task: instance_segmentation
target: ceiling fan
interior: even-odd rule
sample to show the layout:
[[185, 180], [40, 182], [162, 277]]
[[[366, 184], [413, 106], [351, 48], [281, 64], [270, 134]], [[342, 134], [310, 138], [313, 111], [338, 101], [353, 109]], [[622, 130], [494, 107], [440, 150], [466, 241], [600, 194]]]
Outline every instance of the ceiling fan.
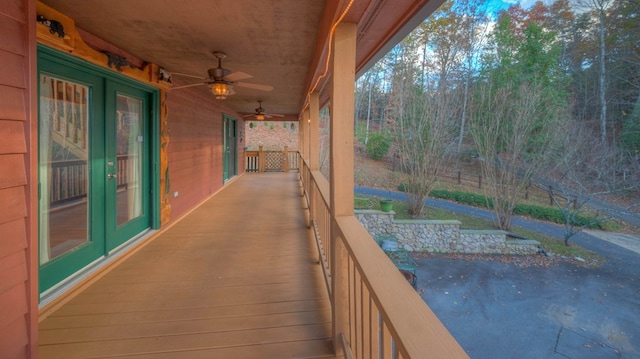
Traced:
[[233, 85], [264, 91], [273, 91], [273, 86], [257, 84], [252, 83], [240, 82], [238, 81], [252, 78], [252, 75], [242, 72], [232, 72], [229, 70], [222, 67], [222, 60], [228, 56], [223, 52], [214, 52], [213, 54], [218, 60], [218, 67], [209, 69], [208, 72], [208, 77], [204, 77], [181, 73], [172, 73], [175, 75], [196, 78], [204, 80], [203, 82], [180, 86], [172, 87], [173, 90], [202, 85], [209, 85], [214, 96], [218, 99], [223, 100], [228, 96], [236, 93], [233, 90]]
[[284, 117], [284, 115], [280, 114], [268, 114], [266, 113], [266, 109], [262, 108], [262, 100], [258, 100], [259, 106], [259, 107], [255, 109], [255, 113], [253, 114], [249, 114], [242, 116], [245, 117], [250, 117], [254, 116], [257, 120], [261, 121], [265, 119], [265, 118], [278, 117]]

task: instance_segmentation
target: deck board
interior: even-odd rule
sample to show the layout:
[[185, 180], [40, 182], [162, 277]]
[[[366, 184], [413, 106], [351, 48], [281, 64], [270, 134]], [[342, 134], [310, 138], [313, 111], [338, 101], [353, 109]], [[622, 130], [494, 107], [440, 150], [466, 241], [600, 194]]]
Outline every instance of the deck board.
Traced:
[[40, 324], [39, 352], [41, 358], [97, 358], [101, 357], [154, 358], [299, 358], [334, 357], [331, 341], [330, 305], [314, 245], [305, 221], [296, 173], [245, 174], [235, 181], [51, 315]]

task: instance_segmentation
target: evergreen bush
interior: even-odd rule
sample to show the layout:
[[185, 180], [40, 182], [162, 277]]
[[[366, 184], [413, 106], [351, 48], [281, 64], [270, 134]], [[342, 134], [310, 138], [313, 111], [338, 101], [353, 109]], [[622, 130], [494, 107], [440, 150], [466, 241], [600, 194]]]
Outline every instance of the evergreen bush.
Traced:
[[382, 134], [377, 133], [373, 133], [369, 135], [369, 139], [366, 145], [367, 152], [372, 159], [377, 160], [384, 158], [389, 150], [391, 144], [391, 140], [386, 136]]

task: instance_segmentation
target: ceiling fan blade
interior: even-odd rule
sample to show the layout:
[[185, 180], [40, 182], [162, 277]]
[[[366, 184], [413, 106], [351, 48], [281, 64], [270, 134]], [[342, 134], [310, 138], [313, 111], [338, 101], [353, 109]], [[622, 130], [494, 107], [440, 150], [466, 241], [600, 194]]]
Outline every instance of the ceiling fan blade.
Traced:
[[254, 89], [262, 91], [266, 91], [268, 92], [274, 90], [273, 86], [257, 84], [249, 83], [238, 82], [234, 84], [242, 87]]
[[247, 114], [242, 116], [243, 118], [255, 116], [254, 114]]
[[269, 114], [269, 116], [274, 117], [285, 117], [285, 115], [281, 114]]
[[234, 72], [224, 76], [224, 81], [234, 82], [246, 79], [253, 78], [253, 76], [249, 74], [242, 72]]
[[188, 74], [183, 73], [171, 72], [171, 75], [174, 75], [187, 77], [201, 79], [208, 79], [205, 77]]
[[193, 87], [203, 85], [207, 84], [206, 83], [205, 81], [204, 83], [200, 83], [185, 85], [172, 87], [171, 90], [181, 89], [184, 88]]

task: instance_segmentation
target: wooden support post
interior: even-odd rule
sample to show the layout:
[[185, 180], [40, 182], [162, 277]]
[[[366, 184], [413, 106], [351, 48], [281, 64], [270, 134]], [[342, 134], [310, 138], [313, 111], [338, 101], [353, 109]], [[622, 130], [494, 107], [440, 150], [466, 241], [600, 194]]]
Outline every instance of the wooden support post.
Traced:
[[265, 156], [263, 150], [263, 145], [259, 146], [258, 161], [258, 172], [264, 172], [265, 168]]
[[308, 144], [306, 143], [305, 134], [307, 131], [306, 115], [306, 111], [299, 115], [299, 123], [298, 127], [299, 133], [299, 148], [300, 158], [303, 160], [307, 158], [307, 148]]
[[170, 192], [168, 150], [170, 139], [170, 133], [168, 125], [168, 106], [166, 102], [167, 96], [167, 90], [161, 90], [160, 93], [160, 173], [160, 224], [165, 225], [169, 223], [171, 219], [171, 206], [169, 196]]
[[311, 171], [319, 170], [320, 155], [319, 124], [320, 120], [319, 115], [319, 94], [315, 92], [310, 95], [309, 104], [309, 167]]
[[310, 128], [309, 127], [310, 113], [308, 109], [303, 113], [302, 121], [304, 130], [302, 134], [302, 136], [304, 144], [304, 160], [308, 162], [310, 158], [310, 147], [311, 145], [309, 141], [309, 132]]
[[[310, 94], [309, 103], [309, 117], [308, 122], [309, 138], [309, 153], [308, 157], [309, 161], [308, 164], [310, 172], [317, 171], [319, 170], [320, 156], [320, 143], [319, 124], [320, 120], [319, 115], [319, 92], [314, 92]], [[314, 203], [310, 207], [310, 216], [315, 219], [317, 215]], [[305, 185], [311, 185], [310, 180]]]
[[332, 337], [337, 356], [343, 354], [340, 333], [349, 335], [350, 331], [349, 302], [348, 253], [337, 229], [336, 217], [353, 216], [354, 192], [354, 113], [355, 57], [357, 30], [356, 24], [350, 23], [340, 23], [334, 32], [331, 68], [330, 149], [330, 186], [331, 236], [332, 314]]
[[283, 152], [282, 169], [284, 172], [288, 172], [289, 170], [288, 150], [288, 146], [284, 146]]

